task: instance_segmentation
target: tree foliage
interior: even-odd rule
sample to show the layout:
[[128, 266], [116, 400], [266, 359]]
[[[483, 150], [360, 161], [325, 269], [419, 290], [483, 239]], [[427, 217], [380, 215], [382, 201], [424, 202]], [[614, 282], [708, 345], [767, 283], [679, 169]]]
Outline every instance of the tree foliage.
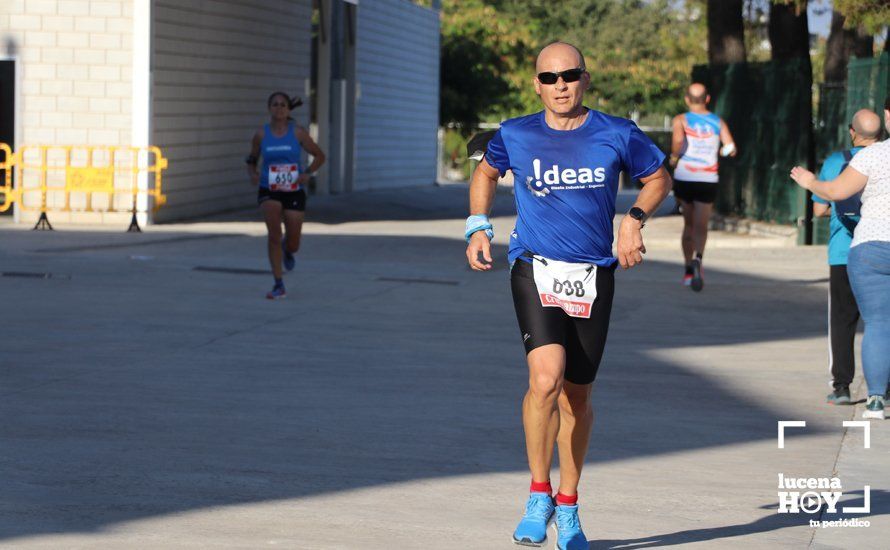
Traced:
[[846, 17], [848, 29], [861, 25], [870, 33], [878, 33], [882, 27], [890, 26], [890, 3], [886, 0], [834, 0], [835, 9]]
[[706, 47], [707, 38], [704, 14], [694, 7], [680, 8], [672, 7], [667, 0], [644, 2], [635, 0], [589, 2], [597, 5], [581, 18], [582, 23], [569, 36], [570, 40], [579, 45], [586, 54], [593, 82], [589, 94], [599, 107], [608, 112], [624, 116], [631, 112], [669, 114], [681, 109], [683, 91], [688, 84], [691, 66], [707, 61]]
[[444, 3], [442, 18], [442, 48], [441, 61], [442, 73], [440, 119], [444, 122], [455, 122], [469, 128], [486, 119], [495, 118], [520, 107], [517, 83], [517, 72], [532, 47], [533, 39], [527, 27], [501, 17], [495, 8], [482, 0], [452, 0]]
[[570, 2], [555, 2], [551, 0], [444, 0], [443, 5], [442, 44], [443, 87], [442, 94], [442, 120], [472, 125], [480, 121], [493, 121], [541, 109], [532, 85], [535, 57], [542, 46], [558, 39], [573, 43], [584, 52], [592, 83], [586, 99], [588, 105], [612, 114], [626, 116], [634, 110], [642, 114], [672, 114], [682, 108], [682, 96], [692, 64], [707, 62], [707, 32], [701, 0], [679, 3], [669, 0], [574, 0]]
[[[833, 0], [833, 9], [846, 18], [846, 27], [850, 29], [863, 26], [868, 33], [877, 34], [883, 27], [890, 26], [890, 2], [886, 0]], [[793, 4], [799, 9], [805, 9], [809, 0], [772, 0], [778, 4]]]

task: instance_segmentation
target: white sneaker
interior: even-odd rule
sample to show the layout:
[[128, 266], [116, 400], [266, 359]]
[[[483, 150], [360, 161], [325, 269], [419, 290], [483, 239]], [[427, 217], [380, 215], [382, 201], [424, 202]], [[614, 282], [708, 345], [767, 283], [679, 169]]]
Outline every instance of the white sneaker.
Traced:
[[875, 419], [885, 419], [885, 409], [883, 396], [877, 395], [873, 395], [868, 398], [865, 410], [862, 415], [862, 418]]

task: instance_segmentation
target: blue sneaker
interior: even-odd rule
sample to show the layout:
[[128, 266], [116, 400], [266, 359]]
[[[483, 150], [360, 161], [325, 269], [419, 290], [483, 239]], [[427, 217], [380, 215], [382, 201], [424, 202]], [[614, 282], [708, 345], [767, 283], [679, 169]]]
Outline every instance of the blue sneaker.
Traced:
[[276, 284], [271, 291], [266, 294], [266, 298], [270, 300], [282, 299], [286, 297], [286, 291], [284, 285], [278, 285]]
[[541, 546], [546, 540], [548, 526], [553, 517], [555, 506], [552, 498], [548, 493], [538, 492], [532, 492], [529, 496], [524, 515], [513, 534], [514, 543], [527, 546]]
[[557, 550], [588, 550], [589, 546], [588, 541], [581, 528], [578, 516], [578, 504], [574, 505], [562, 505], [556, 506], [556, 519], [555, 526], [557, 534], [557, 542], [556, 546]]
[[295, 259], [294, 255], [287, 250], [286, 244], [286, 240], [282, 240], [283, 262], [283, 267], [288, 271], [292, 271], [295, 266]]

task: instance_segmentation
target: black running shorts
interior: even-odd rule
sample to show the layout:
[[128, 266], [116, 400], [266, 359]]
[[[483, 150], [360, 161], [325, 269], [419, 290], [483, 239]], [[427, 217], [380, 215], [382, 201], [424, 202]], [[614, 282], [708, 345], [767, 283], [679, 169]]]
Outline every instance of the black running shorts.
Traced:
[[294, 192], [271, 191], [264, 188], [259, 188], [257, 203], [261, 204], [266, 201], [273, 200], [281, 203], [284, 210], [288, 210], [305, 211], [307, 199], [305, 188]]
[[559, 307], [543, 307], [535, 284], [532, 264], [519, 258], [514, 264], [511, 271], [511, 285], [514, 304], [521, 334], [527, 354], [537, 347], [549, 344], [558, 344], [564, 346], [566, 353], [566, 368], [564, 377], [567, 381], [577, 384], [589, 384], [595, 380], [606, 342], [614, 292], [614, 267], [597, 269], [597, 278], [596, 282], [597, 296], [592, 308], [591, 317], [586, 319], [570, 317]]
[[718, 187], [718, 183], [714, 182], [694, 182], [679, 180], [674, 180], [673, 192], [676, 198], [686, 203], [697, 202], [712, 204], [716, 198]]

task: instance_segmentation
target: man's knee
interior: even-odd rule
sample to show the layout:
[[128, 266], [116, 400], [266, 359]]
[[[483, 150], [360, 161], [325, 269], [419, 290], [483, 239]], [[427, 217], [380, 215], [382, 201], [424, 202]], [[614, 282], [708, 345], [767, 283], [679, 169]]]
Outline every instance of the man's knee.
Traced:
[[529, 388], [532, 398], [541, 402], [556, 400], [562, 388], [563, 382], [562, 377], [553, 372], [547, 371], [538, 371], [531, 374], [529, 380]]
[[272, 245], [280, 246], [282, 241], [282, 233], [280, 229], [276, 231], [274, 229], [269, 231], [268, 236], [268, 242]]

